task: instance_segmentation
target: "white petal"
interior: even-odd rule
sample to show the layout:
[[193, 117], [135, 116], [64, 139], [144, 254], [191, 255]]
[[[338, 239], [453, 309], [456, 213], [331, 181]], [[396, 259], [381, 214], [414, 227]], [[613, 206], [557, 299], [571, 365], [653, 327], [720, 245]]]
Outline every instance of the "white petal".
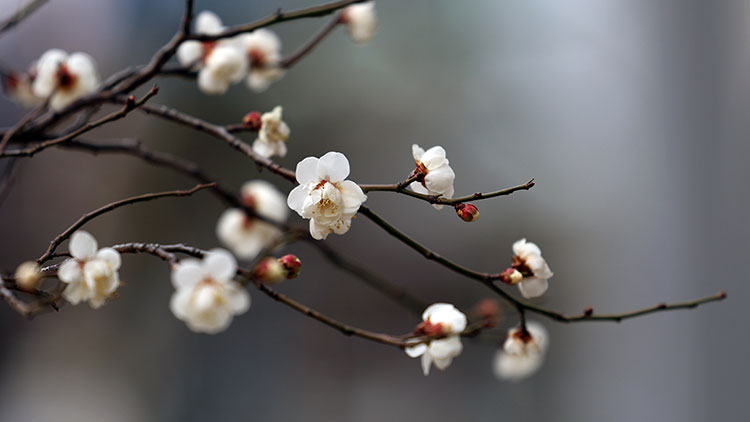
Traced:
[[432, 356], [428, 353], [424, 353], [421, 357], [421, 364], [423, 372], [425, 376], [429, 375], [430, 367], [432, 363]]
[[314, 239], [318, 240], [322, 240], [326, 239], [331, 232], [331, 227], [317, 223], [315, 219], [311, 219], [309, 227], [311, 235]]
[[434, 315], [438, 315], [448, 310], [448, 311], [455, 308], [452, 304], [444, 303], [435, 303], [426, 308], [422, 315], [422, 318], [424, 321], [431, 320]]
[[299, 162], [296, 167], [295, 173], [297, 181], [300, 185], [305, 185], [310, 183], [317, 182], [321, 179], [317, 175], [317, 170], [319, 159], [315, 157], [307, 157]]
[[277, 222], [284, 222], [288, 216], [288, 210], [285, 199], [282, 193], [272, 184], [262, 180], [254, 180], [243, 185], [242, 190], [243, 195], [248, 195], [254, 198], [255, 204], [254, 203], [255, 210], [259, 215]]
[[207, 274], [213, 278], [216, 282], [225, 282], [234, 278], [237, 268], [237, 264], [235, 258], [228, 251], [221, 249], [212, 249], [204, 258], [203, 267]]
[[407, 346], [404, 350], [405, 352], [409, 357], [414, 358], [418, 357], [422, 355], [426, 352], [428, 348], [427, 344], [423, 343], [421, 343], [414, 346], [408, 347]]
[[200, 261], [193, 259], [183, 259], [172, 272], [171, 277], [173, 286], [178, 290], [185, 289], [183, 288], [191, 289], [201, 281], [206, 275], [206, 274], [201, 265]]
[[82, 281], [82, 274], [81, 267], [78, 262], [74, 259], [68, 259], [62, 263], [58, 270], [58, 277], [62, 282], [69, 283], [78, 283]]
[[217, 236], [224, 244], [235, 245], [242, 237], [241, 233], [243, 229], [243, 225], [246, 219], [244, 211], [237, 209], [228, 209], [223, 212], [218, 221], [216, 230]]
[[341, 192], [341, 196], [344, 206], [344, 213], [356, 213], [360, 206], [367, 198], [359, 185], [352, 181], [345, 180], [337, 184]]
[[374, 6], [374, 2], [366, 2], [364, 3], [352, 5], [346, 8], [343, 13], [346, 18], [347, 28], [351, 37], [354, 42], [361, 44], [368, 42], [373, 36], [376, 30], [377, 21]]
[[252, 147], [253, 151], [259, 155], [266, 158], [270, 158], [276, 152], [276, 148], [268, 143], [261, 141], [259, 137], [253, 142]]
[[423, 149], [416, 144], [412, 144], [412, 151], [413, 157], [415, 161], [419, 161], [421, 162], [422, 157], [425, 153], [424, 149]]
[[528, 331], [532, 337], [542, 353], [544, 353], [549, 345], [549, 337], [547, 332], [543, 325], [537, 322], [533, 321], [528, 321], [526, 326]]
[[81, 282], [82, 283], [73, 283], [66, 286], [62, 294], [64, 299], [73, 305], [77, 305], [79, 303], [88, 299], [90, 294], [90, 292], [87, 287], [86, 284]]
[[320, 180], [327, 180], [334, 183], [342, 181], [350, 174], [350, 168], [348, 160], [343, 153], [335, 152], [328, 152], [320, 158], [317, 168], [317, 178]]
[[211, 69], [205, 67], [199, 72], [198, 79], [198, 86], [203, 93], [211, 95], [220, 95], [225, 93], [229, 87], [230, 81], [223, 78], [217, 77]]
[[192, 66], [199, 64], [204, 52], [203, 43], [193, 40], [189, 40], [180, 44], [177, 51], [177, 59], [182, 66]]
[[437, 168], [447, 164], [446, 155], [446, 151], [440, 146], [436, 146], [427, 150], [422, 156], [420, 160], [430, 171], [435, 168]]
[[290, 193], [287, 199], [287, 204], [289, 208], [295, 211], [302, 216], [303, 206], [305, 201], [309, 195], [308, 190], [303, 186], [301, 185], [294, 188]]
[[545, 279], [537, 278], [531, 277], [533, 278], [526, 278], [519, 282], [518, 286], [521, 293], [525, 298], [531, 298], [538, 297], [544, 294], [548, 288], [548, 281]]
[[285, 72], [281, 69], [276, 67], [271, 67], [269, 68], [251, 68], [247, 80], [248, 87], [253, 91], [257, 93], [262, 92], [268, 89], [272, 83], [282, 78]]
[[40, 58], [37, 63], [37, 75], [32, 86], [34, 94], [43, 98], [47, 98], [54, 92], [57, 87], [58, 79], [57, 74], [60, 64], [64, 63], [67, 58], [67, 53], [59, 49], [52, 49], [45, 52]]
[[452, 197], [453, 191], [453, 183], [455, 178], [455, 174], [449, 166], [442, 166], [430, 171], [424, 178], [426, 188], [436, 194], [440, 195], [445, 198], [449, 198]]
[[80, 230], [71, 235], [69, 247], [71, 255], [78, 260], [86, 260], [94, 257], [97, 251], [98, 246], [94, 237], [87, 232]]
[[214, 13], [210, 11], [201, 11], [196, 18], [195, 29], [198, 34], [213, 35], [221, 33], [224, 30], [221, 19]]
[[444, 359], [456, 357], [462, 352], [463, 347], [459, 336], [455, 335], [442, 339], [431, 341], [428, 353], [432, 355], [434, 359]]
[[430, 195], [431, 193], [419, 182], [415, 182], [410, 185], [411, 190], [417, 193], [419, 193], [425, 195]]
[[233, 283], [234, 285], [227, 289], [228, 297], [228, 304], [234, 314], [237, 315], [245, 313], [250, 307], [251, 302], [249, 294], [246, 289], [241, 286], [237, 283]]
[[99, 80], [98, 72], [93, 58], [88, 54], [81, 52], [77, 52], [70, 55], [66, 63], [69, 71], [78, 77], [77, 85], [81, 85], [81, 92], [87, 91], [86, 94], [90, 93], [98, 86]]
[[96, 253], [96, 258], [103, 260], [109, 264], [113, 270], [118, 270], [121, 265], [121, 254], [114, 249], [107, 247], [109, 248], [103, 248]]
[[170, 309], [173, 314], [179, 319], [183, 320], [186, 318], [193, 291], [192, 289], [177, 289], [172, 295], [170, 299]]

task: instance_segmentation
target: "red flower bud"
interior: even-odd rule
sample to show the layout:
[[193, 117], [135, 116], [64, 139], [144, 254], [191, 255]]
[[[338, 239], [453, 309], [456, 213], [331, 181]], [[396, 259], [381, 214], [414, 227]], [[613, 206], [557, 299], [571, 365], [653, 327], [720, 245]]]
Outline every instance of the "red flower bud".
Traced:
[[253, 268], [252, 277], [257, 281], [264, 283], [275, 283], [281, 281], [286, 276], [286, 271], [283, 265], [276, 259], [272, 257], [267, 257], [262, 260]]
[[464, 221], [468, 222], [472, 222], [478, 220], [480, 216], [478, 209], [475, 205], [468, 203], [459, 203], [454, 207], [458, 216]]
[[301, 262], [299, 258], [292, 254], [288, 254], [278, 259], [278, 261], [283, 267], [285, 271], [285, 278], [290, 279], [296, 278], [299, 274], [301, 269]]
[[252, 111], [244, 116], [242, 120], [242, 124], [252, 130], [256, 131], [260, 130], [262, 124], [261, 117], [260, 113], [256, 111]]

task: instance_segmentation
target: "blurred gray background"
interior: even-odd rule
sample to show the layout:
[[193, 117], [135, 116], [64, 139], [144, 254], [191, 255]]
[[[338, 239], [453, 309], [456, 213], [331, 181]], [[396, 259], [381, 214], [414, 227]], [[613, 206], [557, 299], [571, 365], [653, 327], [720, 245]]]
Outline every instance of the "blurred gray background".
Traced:
[[[514, 1], [378, 0], [379, 32], [368, 46], [354, 46], [341, 28], [264, 94], [253, 94], [239, 84], [223, 97], [204, 96], [190, 80], [159, 80], [162, 90], [155, 100], [218, 123], [235, 123], [249, 110], [265, 111], [280, 103], [292, 131], [289, 155], [279, 161], [290, 168], [304, 156], [342, 150], [351, 162], [353, 181], [386, 184], [403, 179], [412, 170], [411, 144], [444, 146], [457, 175], [455, 189], [460, 195], [515, 185], [534, 177], [539, 184], [531, 191], [480, 203], [481, 221], [465, 225], [448, 208], [439, 213], [423, 203], [386, 193], [370, 193], [367, 205], [442, 255], [482, 271], [501, 271], [509, 262], [512, 242], [524, 236], [540, 245], [555, 275], [541, 304], [572, 314], [589, 305], [602, 312], [630, 310], [664, 301], [682, 301], [728, 289], [729, 299], [693, 310], [658, 314], [624, 322], [562, 325], [542, 318], [551, 335], [551, 347], [541, 372], [522, 383], [500, 382], [490, 371], [496, 345], [465, 341], [465, 351], [448, 370], [423, 377], [418, 363], [399, 350], [342, 335], [251, 290], [253, 306], [224, 333], [212, 336], [191, 333], [167, 308], [171, 291], [168, 268], [149, 256], [124, 256], [120, 297], [97, 312], [80, 305], [29, 322], [0, 305], [0, 421], [406, 420], [725, 421], [747, 420], [749, 348], [747, 252], [750, 238], [748, 180], [750, 82], [750, 2], [687, 0], [596, 1], [518, 0]], [[39, 256], [52, 238], [83, 213], [120, 198], [148, 192], [191, 187], [194, 181], [128, 157], [49, 150], [21, 163], [16, 184], [0, 209], [0, 270], [11, 271], [22, 261]], [[53, 0], [17, 29], [0, 37], [0, 62], [21, 69], [51, 46], [93, 54], [104, 77], [131, 64], [144, 63], [177, 29], [183, 1], [115, 1]], [[419, 320], [358, 280], [329, 266], [313, 248], [301, 245], [288, 248], [304, 261], [303, 275], [278, 289], [341, 320], [376, 331], [408, 333]], [[467, 311], [489, 291], [422, 258], [360, 217], [345, 236], [331, 236], [327, 243], [367, 263], [429, 302], [448, 301]], [[86, 226], [103, 245], [132, 241], [183, 242], [207, 248], [219, 246], [213, 230], [223, 206], [205, 191], [187, 199], [167, 199], [120, 209]], [[90, 136], [102, 140], [136, 137], [149, 146], [193, 159], [219, 181], [234, 188], [255, 177], [273, 181], [285, 194], [292, 186], [263, 172], [219, 141], [165, 122], [135, 114]], [[299, 0], [197, 3], [197, 9], [211, 8], [232, 25], [263, 17], [278, 7], [297, 8], [317, 2]], [[308, 38], [325, 20], [313, 19], [275, 26], [288, 54]], [[12, 125], [24, 112], [0, 98], [0, 126]], [[19, 0], [0, 0], [2, 16], [14, 10]], [[511, 311], [501, 327], [517, 323]]]

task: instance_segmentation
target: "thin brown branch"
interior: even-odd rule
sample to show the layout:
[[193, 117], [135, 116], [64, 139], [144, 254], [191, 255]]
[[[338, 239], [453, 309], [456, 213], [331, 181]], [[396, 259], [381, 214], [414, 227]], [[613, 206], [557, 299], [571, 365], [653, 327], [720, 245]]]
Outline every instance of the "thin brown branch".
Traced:
[[[147, 114], [157, 116], [175, 123], [192, 128], [198, 131], [206, 133], [226, 143], [231, 147], [239, 151], [250, 158], [260, 167], [265, 168], [273, 173], [277, 174], [290, 181], [296, 183], [296, 179], [294, 171], [285, 168], [271, 160], [261, 156], [254, 152], [251, 146], [240, 139], [234, 136], [223, 126], [216, 125], [164, 105], [159, 105], [147, 104], [138, 109]], [[126, 100], [117, 97], [114, 102], [121, 103]]]
[[481, 283], [518, 308], [539, 314], [560, 322], [601, 321], [610, 321], [619, 322], [623, 320], [651, 313], [679, 309], [694, 308], [701, 304], [726, 299], [726, 292], [691, 301], [672, 304], [660, 304], [649, 308], [617, 314], [596, 314], [585, 312], [580, 315], [566, 316], [561, 313], [537, 306], [517, 299], [498, 286], [493, 282], [498, 279], [498, 274], [481, 273], [462, 266], [437, 254], [396, 228], [365, 206], [361, 206], [359, 212], [391, 235], [419, 253], [427, 259], [435, 262], [457, 273]]
[[242, 33], [248, 32], [277, 23], [286, 22], [299, 19], [325, 16], [345, 7], [366, 0], [343, 0], [312, 7], [285, 12], [280, 9], [274, 13], [266, 17], [251, 23], [231, 27], [220, 33], [215, 35], [197, 34], [193, 34], [187, 38], [202, 41], [214, 41], [235, 36]]
[[30, 112], [20, 121], [11, 128], [4, 133], [2, 138], [0, 141], [0, 156], [3, 156], [5, 149], [12, 138], [18, 133], [22, 131], [24, 127], [47, 109], [49, 102], [49, 97], [45, 101]]
[[474, 201], [509, 195], [517, 191], [528, 190], [535, 186], [534, 178], [524, 184], [492, 192], [484, 193], [476, 193], [469, 195], [449, 199], [438, 196], [421, 194], [413, 191], [404, 189], [403, 182], [397, 184], [387, 185], [359, 185], [364, 192], [384, 191], [391, 192], [395, 192], [426, 201], [432, 204], [454, 205], [465, 202]]
[[340, 13], [332, 19], [316, 34], [304, 44], [298, 50], [287, 57], [281, 60], [280, 65], [283, 68], [287, 69], [291, 67], [308, 54], [332, 32], [341, 22], [341, 18]]
[[89, 221], [101, 215], [114, 210], [120, 207], [140, 202], [143, 202], [166, 197], [180, 197], [189, 196], [202, 189], [215, 187], [215, 183], [197, 185], [190, 190], [179, 190], [146, 194], [125, 199], [108, 204], [94, 211], [85, 214], [78, 220], [55, 238], [51, 242], [47, 250], [41, 257], [37, 259], [37, 263], [41, 264], [47, 261], [59, 245], [76, 231]]
[[108, 123], [121, 119], [127, 115], [133, 110], [144, 105], [148, 100], [158, 93], [158, 86], [153, 86], [151, 90], [140, 99], [136, 101], [132, 96], [127, 98], [124, 102], [124, 106], [119, 110], [101, 118], [94, 122], [85, 124], [81, 127], [63, 136], [45, 141], [27, 149], [16, 150], [11, 153], [1, 153], [0, 157], [8, 157], [12, 156], [19, 157], [31, 157], [42, 150], [65, 143], [83, 134]]
[[31, 0], [23, 6], [18, 9], [15, 13], [6, 19], [0, 22], [0, 34], [12, 28], [34, 13], [35, 11], [48, 2], [48, 0]]

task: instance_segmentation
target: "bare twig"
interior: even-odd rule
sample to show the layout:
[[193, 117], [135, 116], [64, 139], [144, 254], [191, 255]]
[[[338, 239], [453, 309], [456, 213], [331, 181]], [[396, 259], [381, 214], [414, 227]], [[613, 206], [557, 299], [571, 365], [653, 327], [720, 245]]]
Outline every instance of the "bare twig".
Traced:
[[519, 309], [521, 309], [539, 314], [560, 322], [599, 321], [610, 321], [619, 322], [623, 320], [651, 313], [669, 310], [692, 308], [704, 303], [726, 299], [726, 291], [721, 293], [692, 301], [672, 304], [661, 304], [640, 310], [616, 314], [596, 314], [585, 312], [580, 315], [566, 316], [561, 313], [530, 304], [515, 298], [493, 282], [499, 278], [498, 274], [481, 273], [462, 266], [447, 259], [437, 254], [402, 232], [366, 207], [361, 205], [359, 212], [406, 245], [413, 249], [426, 258], [435, 262], [457, 273], [479, 282], [486, 286]]
[[250, 32], [263, 27], [269, 26], [273, 24], [305, 18], [325, 16], [345, 7], [352, 4], [361, 2], [366, 0], [343, 0], [312, 7], [285, 12], [280, 9], [268, 16], [252, 23], [231, 27], [220, 33], [215, 35], [199, 34], [194, 34], [187, 38], [202, 41], [215, 41], [220, 39], [227, 38], [246, 32]]
[[125, 199], [111, 203], [89, 213], [84, 214], [81, 218], [52, 240], [47, 250], [41, 257], [37, 259], [37, 263], [41, 264], [48, 260], [58, 246], [77, 230], [89, 221], [101, 215], [123, 206], [152, 200], [167, 197], [178, 197], [189, 196], [201, 189], [215, 187], [214, 183], [197, 185], [190, 190], [179, 190], [156, 193], [151, 193]]
[[23, 6], [18, 9], [15, 13], [0, 23], [0, 34], [12, 28], [28, 17], [32, 14], [39, 8], [45, 4], [49, 0], [31, 0]]
[[133, 110], [144, 105], [149, 99], [158, 93], [158, 87], [155, 86], [137, 102], [132, 96], [124, 101], [124, 105], [121, 109], [102, 118], [94, 122], [85, 124], [78, 129], [63, 136], [45, 141], [26, 149], [13, 151], [13, 154], [5, 153], [0, 154], [0, 157], [7, 157], [11, 156], [20, 157], [26, 156], [30, 157], [38, 152], [47, 148], [65, 143], [83, 134], [103, 125], [123, 118]]
[[[513, 187], [487, 193], [476, 193], [469, 195], [449, 199], [438, 196], [421, 194], [410, 190], [405, 190], [402, 182], [391, 185], [359, 185], [364, 192], [384, 191], [391, 192], [395, 192], [426, 201], [432, 204], [455, 205], [464, 202], [480, 200], [509, 195], [517, 191], [531, 189], [535, 184], [534, 179], [530, 179], [527, 183]], [[411, 178], [404, 182], [413, 182]]]
[[280, 65], [283, 68], [287, 69], [291, 67], [308, 54], [334, 30], [341, 22], [340, 12], [330, 21], [316, 34], [296, 51], [289, 56], [281, 60]]

